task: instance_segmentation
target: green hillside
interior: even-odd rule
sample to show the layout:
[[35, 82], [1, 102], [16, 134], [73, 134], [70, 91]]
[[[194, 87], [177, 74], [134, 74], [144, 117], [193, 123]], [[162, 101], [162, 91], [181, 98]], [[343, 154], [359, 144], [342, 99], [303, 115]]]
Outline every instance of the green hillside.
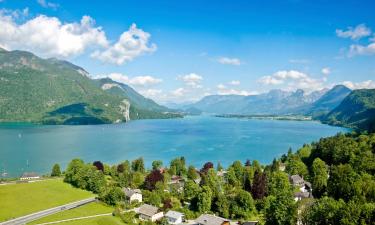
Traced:
[[138, 109], [124, 96], [114, 95], [105, 91], [98, 87], [97, 83], [88, 77], [88, 73], [83, 69], [66, 61], [54, 59], [43, 59], [36, 56], [31, 53], [23, 51], [0, 51], [0, 121], [12, 122], [15, 121], [51, 124], [98, 124], [105, 123], [124, 122], [130, 119], [154, 118], [164, 118], [166, 115], [159, 113], [153, 114], [153, 110]]
[[360, 90], [355, 90], [344, 99], [338, 107], [337, 107], [324, 117], [323, 116], [322, 121], [330, 124], [344, 126], [362, 130], [367, 130], [371, 132], [375, 132], [375, 89], [362, 89]]

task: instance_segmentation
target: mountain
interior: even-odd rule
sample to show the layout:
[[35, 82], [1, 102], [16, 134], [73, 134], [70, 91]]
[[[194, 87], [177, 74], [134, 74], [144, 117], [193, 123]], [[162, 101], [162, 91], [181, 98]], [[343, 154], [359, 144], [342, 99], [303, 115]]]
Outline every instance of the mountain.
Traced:
[[375, 132], [375, 89], [361, 89], [359, 90], [355, 90], [350, 93], [338, 106], [321, 119], [323, 122], [334, 125], [338, 125], [363, 130], [367, 130], [370, 132]]
[[189, 106], [199, 109], [204, 112], [220, 114], [294, 114], [298, 113], [325, 94], [327, 90], [316, 91], [309, 94], [307, 94], [301, 89], [291, 92], [276, 89], [263, 94], [246, 96], [238, 95], [213, 95], [204, 97], [203, 99]]
[[121, 95], [115, 95], [99, 87], [97, 82], [91, 79], [88, 74], [84, 69], [69, 62], [52, 58], [50, 59], [43, 59], [29, 52], [23, 51], [9, 51], [1, 50], [0, 55], [0, 121], [13, 122], [27, 122], [53, 124], [93, 124], [123, 122], [133, 119], [156, 117], [160, 116], [164, 118], [166, 114], [159, 112], [149, 111], [145, 112], [133, 105], [133, 100]]
[[146, 98], [137, 92], [129, 86], [125, 84], [114, 81], [109, 78], [98, 79], [94, 80], [100, 88], [108, 93], [121, 97], [128, 99], [133, 108], [130, 108], [131, 114], [135, 108], [136, 110], [133, 117], [136, 117], [136, 119], [147, 118], [168, 118], [175, 114], [177, 115], [175, 111], [168, 108], [164, 106], [159, 105], [154, 101], [150, 99]]
[[350, 94], [352, 90], [343, 85], [337, 85], [328, 91], [320, 98], [317, 101], [313, 102], [307, 110], [307, 114], [311, 115], [318, 118], [320, 116], [326, 114], [335, 108]]

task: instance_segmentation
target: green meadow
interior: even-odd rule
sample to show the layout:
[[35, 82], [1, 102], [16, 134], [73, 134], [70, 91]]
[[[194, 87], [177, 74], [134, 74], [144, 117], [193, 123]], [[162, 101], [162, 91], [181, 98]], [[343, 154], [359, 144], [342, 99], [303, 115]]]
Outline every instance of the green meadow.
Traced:
[[50, 208], [76, 201], [95, 196], [90, 192], [72, 187], [71, 185], [63, 182], [62, 179], [52, 179], [50, 180], [38, 181], [30, 183], [23, 183], [0, 185], [0, 222]]

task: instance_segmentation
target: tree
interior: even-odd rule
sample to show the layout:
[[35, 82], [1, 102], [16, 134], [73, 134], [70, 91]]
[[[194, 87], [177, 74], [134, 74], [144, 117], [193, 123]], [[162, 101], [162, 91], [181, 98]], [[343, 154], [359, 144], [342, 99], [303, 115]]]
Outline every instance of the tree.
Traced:
[[185, 159], [184, 157], [180, 157], [180, 158], [173, 159], [170, 164], [171, 169], [173, 166], [175, 169], [175, 173], [170, 175], [175, 175], [182, 176], [186, 174], [186, 170]]
[[251, 188], [251, 192], [254, 199], [262, 199], [265, 197], [267, 190], [267, 177], [266, 173], [256, 170], [254, 176], [253, 183]]
[[145, 188], [151, 191], [154, 190], [157, 182], [164, 182], [164, 177], [160, 170], [152, 170], [151, 173], [146, 176], [144, 186], [145, 184]]
[[159, 207], [161, 203], [162, 200], [159, 194], [160, 193], [158, 193], [154, 191], [153, 192], [152, 191], [148, 197], [147, 201], [148, 203], [157, 207]]
[[233, 218], [245, 219], [249, 219], [255, 211], [255, 205], [250, 193], [244, 190], [239, 190], [232, 204], [232, 212], [231, 214], [235, 217]]
[[214, 166], [212, 162], [206, 162], [203, 167], [200, 171], [202, 174], [206, 174], [210, 168], [211, 169], [215, 167]]
[[144, 161], [142, 157], [137, 159], [133, 161], [132, 160], [132, 164], [131, 166], [133, 171], [136, 172], [144, 173], [145, 171]]
[[356, 196], [359, 196], [361, 191], [360, 182], [360, 177], [352, 168], [348, 163], [344, 165], [333, 166], [331, 172], [330, 176], [328, 180], [328, 186], [327, 188], [328, 196], [334, 197], [336, 200], [341, 198], [348, 201]]
[[327, 166], [324, 161], [323, 162], [320, 158], [316, 158], [313, 162], [311, 171], [312, 177], [312, 188], [314, 197], [321, 198], [319, 197], [323, 196], [326, 191], [328, 178], [328, 173]]
[[187, 180], [184, 186], [184, 199], [187, 201], [189, 201], [194, 197], [201, 191], [200, 188], [200, 186], [193, 181], [191, 180]]
[[82, 178], [80, 175], [82, 170], [84, 169], [85, 165], [82, 159], [73, 159], [68, 165], [66, 170], [65, 172], [65, 176], [64, 181], [71, 184], [76, 187], [80, 187], [80, 185], [79, 184]]
[[229, 202], [227, 198], [224, 194], [220, 194], [215, 198], [213, 206], [213, 211], [218, 212], [221, 217], [228, 218], [230, 216], [229, 213], [229, 206], [230, 206]]
[[144, 173], [139, 172], [135, 172], [131, 174], [131, 185], [133, 188], [137, 188], [141, 186], [144, 182], [145, 178], [143, 174]]
[[189, 166], [187, 174], [188, 179], [194, 180], [198, 178], [198, 175], [194, 166]]
[[210, 188], [207, 186], [203, 186], [202, 189], [202, 191], [198, 193], [197, 198], [197, 207], [199, 212], [202, 213], [206, 213], [210, 211], [211, 207], [212, 196], [212, 192]]
[[57, 177], [61, 176], [61, 172], [59, 164], [54, 164], [54, 165], [52, 169], [51, 176], [53, 177]]
[[100, 198], [102, 201], [110, 205], [115, 205], [119, 202], [120, 202], [124, 201], [125, 197], [124, 192], [120, 189], [122, 188], [116, 187], [112, 187], [102, 196]]
[[99, 161], [95, 161], [94, 163], [93, 161], [93, 167], [94, 165], [97, 169], [98, 170], [102, 171], [103, 173], [104, 171], [104, 167], [103, 163]]
[[307, 166], [302, 162], [300, 158], [293, 156], [291, 156], [291, 158], [288, 162], [286, 168], [286, 172], [287, 172], [292, 175], [296, 175], [296, 174], [300, 175], [305, 178], [307, 177], [309, 173], [308, 172]]
[[267, 198], [268, 202], [268, 204], [265, 210], [266, 225], [290, 225], [295, 224], [296, 212], [296, 206], [294, 201], [292, 197], [292, 193], [290, 190], [284, 189], [280, 189], [278, 193], [276, 195], [272, 195]]
[[161, 169], [161, 168], [163, 164], [164, 163], [160, 160], [156, 160], [152, 162], [152, 168], [153, 170], [157, 170]]

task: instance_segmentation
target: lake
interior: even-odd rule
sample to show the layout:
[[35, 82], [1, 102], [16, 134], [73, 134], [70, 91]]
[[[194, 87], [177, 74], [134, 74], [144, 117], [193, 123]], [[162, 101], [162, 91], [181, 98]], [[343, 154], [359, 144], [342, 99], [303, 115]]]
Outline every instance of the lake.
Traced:
[[275, 158], [287, 152], [289, 147], [296, 150], [304, 144], [319, 140], [319, 138], [333, 135], [339, 132], [347, 132], [347, 129], [325, 125], [314, 121], [290, 121], [222, 118], [207, 116], [192, 116], [179, 119], [159, 120], [142, 120], [134, 121], [124, 124], [119, 124], [84, 126], [54, 126], [22, 124], [0, 124], [0, 165], [1, 173], [5, 170], [9, 176], [18, 176], [25, 171], [32, 171], [40, 173], [48, 173], [54, 163], [60, 163], [63, 169], [72, 158], [81, 158], [86, 161], [90, 162], [98, 160], [111, 164], [120, 162], [127, 159], [131, 160], [140, 157], [144, 158], [147, 166], [150, 166], [153, 160], [163, 160], [166, 165], [174, 157], [185, 156], [188, 163], [200, 167], [207, 161], [220, 162], [225, 166], [236, 160], [256, 159], [262, 163], [269, 163]]

